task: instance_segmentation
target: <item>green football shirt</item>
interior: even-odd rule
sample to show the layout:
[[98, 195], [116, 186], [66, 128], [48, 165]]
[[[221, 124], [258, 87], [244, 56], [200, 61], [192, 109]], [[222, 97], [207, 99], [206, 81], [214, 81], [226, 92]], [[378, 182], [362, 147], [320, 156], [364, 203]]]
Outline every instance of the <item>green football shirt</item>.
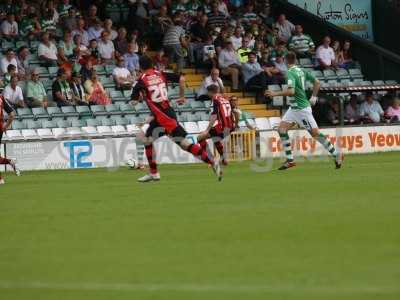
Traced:
[[309, 100], [306, 94], [306, 81], [310, 81], [310, 82], [314, 83], [316, 79], [311, 73], [297, 66], [292, 66], [287, 73], [287, 82], [288, 88], [293, 88], [295, 92], [294, 96], [289, 102], [290, 107], [295, 110], [300, 110], [310, 106]]

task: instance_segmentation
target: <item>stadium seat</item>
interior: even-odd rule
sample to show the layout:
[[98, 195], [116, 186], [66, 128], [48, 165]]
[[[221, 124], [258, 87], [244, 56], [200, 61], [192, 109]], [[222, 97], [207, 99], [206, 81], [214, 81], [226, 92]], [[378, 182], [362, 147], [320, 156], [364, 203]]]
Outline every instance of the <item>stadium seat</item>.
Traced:
[[18, 108], [17, 110], [17, 114], [19, 119], [32, 119], [34, 117], [31, 109], [29, 108]]
[[50, 115], [52, 117], [63, 117], [64, 115], [60, 108], [58, 107], [48, 107], [47, 109], [48, 115]]
[[12, 129], [14, 130], [18, 130], [25, 129], [26, 127], [26, 125], [24, 121], [14, 120], [12, 124]]
[[74, 106], [63, 106], [62, 105], [61, 110], [65, 117], [74, 116], [79, 116], [79, 115], [76, 111]]
[[129, 124], [128, 119], [125, 118], [120, 116], [111, 116], [111, 119], [114, 120], [114, 121], [116, 125], [120, 125], [125, 126]]
[[111, 134], [113, 133], [110, 126], [97, 126], [97, 131], [101, 134]]
[[110, 115], [115, 115], [120, 114], [119, 107], [119, 105], [115, 104], [110, 104], [105, 106], [105, 109], [109, 116]]
[[113, 72], [113, 70], [117, 67], [114, 65], [106, 65], [105, 68], [106, 74], [107, 76], [111, 76]]
[[99, 75], [101, 76], [106, 75], [106, 73], [105, 69], [103, 65], [95, 65], [94, 68], [98, 76]]
[[140, 102], [136, 104], [135, 109], [138, 112], [148, 112], [149, 110], [148, 106], [146, 106], [148, 105], [142, 102]]
[[199, 121], [198, 123], [197, 121], [198, 127], [200, 131], [201, 132], [207, 129], [207, 128], [209, 124], [209, 122], [207, 121]]
[[91, 127], [95, 127], [100, 126], [101, 122], [99, 120], [95, 119], [87, 119], [86, 122], [86, 126]]
[[39, 108], [33, 108], [32, 111], [33, 114], [36, 119], [41, 118], [49, 118], [49, 115], [47, 111], [42, 107], [37, 107]]
[[190, 101], [190, 105], [192, 109], [192, 110], [196, 111], [200, 110], [204, 110], [206, 109], [204, 103], [201, 101]]
[[267, 130], [271, 129], [271, 126], [269, 122], [268, 118], [262, 117], [264, 118], [256, 118], [255, 121], [256, 127], [260, 130]]
[[202, 119], [198, 116], [200, 115], [194, 114], [187, 114], [186, 117], [187, 122], [196, 122], [201, 120]]
[[38, 138], [38, 135], [35, 129], [23, 129], [21, 132], [22, 136], [26, 139], [33, 139]]
[[299, 59], [300, 65], [304, 68], [313, 68], [314, 66], [311, 59], [307, 58], [301, 58]]
[[132, 115], [128, 115], [127, 117], [126, 115], [126, 119], [127, 119], [129, 124], [138, 124], [143, 123], [144, 120], [139, 116]]
[[49, 138], [54, 137], [51, 129], [49, 128], [41, 128], [37, 129], [37, 135], [42, 138]]
[[311, 70], [312, 75], [318, 79], [324, 79], [324, 73], [323, 75], [322, 71], [317, 70], [313, 70], [312, 72]]
[[269, 120], [269, 124], [270, 122], [271, 129], [277, 129], [281, 121], [281, 118], [279, 117], [270, 117]]
[[57, 77], [57, 73], [59, 68], [57, 67], [49, 67], [48, 69], [50, 77], [52, 78], [56, 78]]
[[196, 112], [195, 114], [199, 116], [200, 119], [198, 120], [203, 121], [208, 121], [210, 117], [210, 114], [206, 112]]
[[101, 125], [104, 126], [113, 126], [115, 125], [115, 121], [112, 119], [107, 118], [103, 118], [101, 121]]
[[140, 129], [137, 125], [133, 124], [129, 124], [126, 126], [127, 132], [132, 133], [138, 132]]
[[87, 117], [92, 115], [92, 114], [90, 110], [89, 106], [83, 105], [81, 106], [76, 106], [76, 110], [80, 117]]
[[36, 67], [36, 70], [39, 74], [40, 78], [49, 78], [50, 76], [48, 69], [45, 67]]
[[84, 127], [86, 124], [86, 122], [82, 120], [78, 119], [73, 119], [75, 120], [71, 120], [71, 126], [74, 127]]
[[135, 114], [136, 112], [134, 107], [130, 104], [122, 103], [124, 104], [120, 104], [120, 110], [124, 115], [129, 114]]
[[48, 128], [50, 129], [55, 128], [57, 127], [57, 123], [52, 120], [51, 121], [47, 120], [43, 120], [42, 123], [42, 128]]
[[398, 84], [396, 80], [387, 80], [385, 83], [389, 85], [394, 85]]
[[91, 108], [91, 110], [94, 116], [107, 115], [106, 111], [105, 110], [105, 106], [101, 105], [92, 105]]
[[373, 85], [377, 86], [381, 85], [385, 85], [385, 82], [382, 80], [376, 80], [372, 81]]
[[71, 122], [66, 120], [61, 120], [57, 121], [57, 127], [60, 128], [67, 128], [71, 126]]
[[177, 107], [178, 111], [183, 112], [187, 112], [192, 110], [190, 101], [186, 101], [186, 102], [182, 104], [179, 104], [175, 107]]
[[335, 80], [337, 79], [337, 75], [336, 74], [333, 70], [329, 69], [327, 69], [323, 71], [323, 73], [325, 80]]
[[82, 135], [84, 133], [81, 129], [80, 127], [70, 127], [66, 128], [66, 133], [69, 135]]
[[42, 127], [40, 121], [28, 120], [27, 120], [26, 124], [26, 128], [29, 129], [37, 129]]
[[350, 76], [347, 70], [345, 69], [338, 69], [336, 72], [336, 74], [341, 80], [346, 79], [350, 79]]
[[181, 114], [177, 116], [177, 117], [178, 122], [182, 122], [180, 123], [185, 122], [187, 121], [187, 117], [186, 114]]
[[84, 133], [90, 135], [97, 135], [98, 133], [96, 127], [90, 126], [85, 126], [81, 128]]
[[47, 93], [47, 91], [51, 91], [52, 89], [52, 84], [53, 84], [52, 80], [46, 79], [47, 80], [42, 80], [43, 85], [46, 91]]
[[105, 88], [115, 87], [115, 84], [113, 78], [111, 78], [107, 76], [102, 76], [101, 78], [100, 76], [100, 81]]
[[273, 91], [281, 91], [281, 86], [277, 84], [272, 84], [274, 85], [268, 85], [268, 90]]
[[113, 125], [115, 126], [111, 126], [111, 129], [114, 134], [126, 134], [127, 132], [126, 128], [124, 126], [120, 125]]
[[56, 138], [64, 136], [66, 133], [66, 129], [64, 128], [53, 128], [52, 130], [53, 134]]
[[360, 85], [365, 86], [372, 86], [373, 85], [371, 81], [362, 81], [361, 83], [360, 81]]
[[198, 127], [197, 123], [192, 121], [187, 121], [189, 122], [184, 122], [184, 125], [183, 123], [185, 130], [189, 133], [200, 133], [199, 127]]
[[126, 99], [122, 92], [118, 90], [110, 90], [110, 96], [112, 100], [112, 102], [126, 101]]
[[350, 68], [349, 73], [351, 77], [351, 78], [356, 79], [363, 79], [363, 77], [362, 73], [360, 69], [351, 69]]
[[8, 139], [12, 140], [16, 140], [23, 139], [23, 138], [22, 134], [20, 130], [7, 130], [5, 134]]

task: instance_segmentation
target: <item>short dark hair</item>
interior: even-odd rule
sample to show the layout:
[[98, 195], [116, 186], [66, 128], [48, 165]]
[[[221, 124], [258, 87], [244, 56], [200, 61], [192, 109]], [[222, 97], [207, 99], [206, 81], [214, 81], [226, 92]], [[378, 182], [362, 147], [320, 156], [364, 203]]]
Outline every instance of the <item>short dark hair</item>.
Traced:
[[24, 46], [19, 47], [17, 51], [18, 55], [19, 54], [26, 49], [29, 49], [26, 45], [22, 45]]
[[286, 60], [288, 64], [295, 64], [297, 59], [296, 53], [292, 51], [289, 51], [286, 56]]
[[146, 55], [144, 55], [140, 57], [139, 62], [140, 68], [143, 70], [151, 69], [153, 66], [153, 62], [151, 58]]
[[213, 84], [207, 87], [207, 91], [213, 93], [218, 93], [219, 89], [220, 88], [216, 85]]
[[16, 66], [13, 64], [9, 64], [7, 67], [7, 72], [9, 73], [14, 70], [16, 70]]

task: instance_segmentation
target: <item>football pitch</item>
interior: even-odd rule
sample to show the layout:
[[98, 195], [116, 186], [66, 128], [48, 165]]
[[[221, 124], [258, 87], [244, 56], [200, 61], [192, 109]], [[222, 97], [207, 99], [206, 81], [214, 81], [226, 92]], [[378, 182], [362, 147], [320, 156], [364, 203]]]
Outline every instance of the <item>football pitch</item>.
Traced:
[[250, 162], [231, 164], [225, 171], [223, 182], [219, 183], [210, 169], [203, 165], [172, 165], [160, 167], [162, 182], [139, 185], [136, 180], [143, 172], [121, 168], [117, 170], [96, 169], [88, 170], [27, 172], [18, 178], [10, 174], [6, 176], [7, 185], [0, 186], [0, 300], [108, 299], [207, 300], [263, 299], [340, 300], [400, 299], [400, 153], [347, 156], [343, 170], [335, 170], [332, 161], [318, 161], [300, 162], [298, 167], [284, 172], [256, 172]]

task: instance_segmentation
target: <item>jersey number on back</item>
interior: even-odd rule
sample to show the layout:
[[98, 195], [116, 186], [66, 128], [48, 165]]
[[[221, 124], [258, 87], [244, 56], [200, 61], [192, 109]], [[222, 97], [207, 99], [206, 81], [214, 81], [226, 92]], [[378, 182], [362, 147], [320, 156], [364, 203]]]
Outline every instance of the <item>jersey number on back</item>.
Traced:
[[165, 83], [161, 83], [157, 85], [152, 85], [148, 87], [149, 90], [151, 94], [151, 100], [156, 103], [158, 103], [169, 100], [168, 99], [168, 94], [167, 90], [166, 85]]

